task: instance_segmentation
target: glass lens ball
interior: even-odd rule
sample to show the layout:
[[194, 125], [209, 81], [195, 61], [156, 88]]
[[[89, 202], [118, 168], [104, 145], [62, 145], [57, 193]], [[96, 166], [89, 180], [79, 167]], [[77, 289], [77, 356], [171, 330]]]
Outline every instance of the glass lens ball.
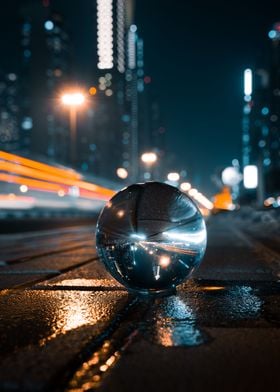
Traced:
[[149, 182], [142, 184], [134, 184], [118, 192], [105, 206], [98, 219], [96, 233], [96, 244], [98, 253], [106, 268], [112, 276], [129, 290], [142, 294], [157, 293], [168, 291], [173, 291], [176, 286], [191, 276], [200, 263], [205, 252], [207, 238], [205, 223], [201, 214], [195, 203], [188, 196], [172, 186], [157, 182]]

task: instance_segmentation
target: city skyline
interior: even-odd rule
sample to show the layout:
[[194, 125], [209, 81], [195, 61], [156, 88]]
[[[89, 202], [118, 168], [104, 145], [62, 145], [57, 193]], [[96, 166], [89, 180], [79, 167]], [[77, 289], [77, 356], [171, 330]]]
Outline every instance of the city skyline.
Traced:
[[[204, 3], [199, 7], [195, 7], [193, 3], [182, 4], [172, 7], [168, 1], [162, 1], [159, 13], [159, 2], [149, 3], [145, 1], [136, 2], [135, 23], [144, 42], [145, 74], [149, 79], [150, 87], [156, 97], [164, 117], [160, 120], [159, 129], [166, 131], [166, 144], [168, 148], [168, 155], [164, 161], [170, 161], [170, 170], [185, 170], [189, 179], [206, 192], [211, 193], [215, 190], [211, 176], [230, 164], [233, 158], [242, 158], [242, 107], [243, 72], [246, 67], [266, 66], [269, 40], [267, 33], [276, 20], [278, 5], [271, 1], [260, 14], [260, 5], [253, 6], [253, 1], [247, 1], [244, 6], [238, 2], [229, 19], [224, 4], [217, 2], [211, 7]], [[78, 7], [60, 0], [42, 2], [51, 4], [64, 14], [66, 28], [70, 35], [73, 55], [71, 61], [71, 78], [85, 85], [95, 73], [95, 83], [98, 79], [97, 56], [94, 52], [94, 37], [87, 37], [86, 32], [96, 30], [94, 13], [88, 14], [89, 6], [96, 2], [85, 1]], [[6, 70], [15, 63], [10, 72], [17, 72], [16, 59], [18, 55], [14, 28], [19, 22], [13, 12], [13, 6], [20, 4], [14, 1], [9, 4], [5, 12], [7, 17], [1, 21], [7, 37], [11, 38], [9, 47], [3, 37], [0, 44], [5, 54], [1, 67]], [[76, 21], [80, 18], [84, 20], [82, 24]]]

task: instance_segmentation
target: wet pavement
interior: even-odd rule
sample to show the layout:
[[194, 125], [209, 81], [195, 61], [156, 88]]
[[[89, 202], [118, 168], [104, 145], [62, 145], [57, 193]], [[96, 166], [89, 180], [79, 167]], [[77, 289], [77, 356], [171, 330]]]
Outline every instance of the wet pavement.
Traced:
[[192, 279], [180, 286], [176, 294], [166, 297], [146, 299], [137, 298], [128, 293], [114, 280], [110, 277], [98, 259], [94, 245], [94, 226], [81, 226], [0, 236], [0, 328], [1, 346], [0, 391], [85, 391], [96, 390], [104, 392], [119, 391], [201, 391], [206, 389], [216, 391], [272, 391], [280, 390], [278, 371], [280, 360], [280, 274], [279, 233], [277, 228], [267, 222], [253, 226], [246, 223], [246, 216], [238, 217], [238, 213], [211, 217], [208, 223], [208, 247], [204, 261]]

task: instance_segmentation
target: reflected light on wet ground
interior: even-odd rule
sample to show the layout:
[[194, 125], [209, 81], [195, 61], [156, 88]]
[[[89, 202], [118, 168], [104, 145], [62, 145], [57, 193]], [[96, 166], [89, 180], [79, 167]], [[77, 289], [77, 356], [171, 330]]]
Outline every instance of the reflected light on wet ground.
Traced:
[[[90, 325], [94, 326], [101, 321], [108, 318], [112, 312], [112, 304], [109, 298], [108, 301], [108, 293], [97, 292], [97, 293], [77, 291], [67, 291], [58, 297], [56, 292], [48, 292], [49, 300], [53, 303], [55, 312], [52, 316], [51, 325], [51, 334], [40, 340], [40, 345], [43, 345], [60, 335], [79, 328]], [[119, 298], [123, 297], [126, 294], [116, 293], [114, 295], [114, 301]]]
[[[192, 281], [182, 286], [184, 290], [179, 292], [184, 301], [188, 301], [189, 305], [195, 310], [197, 320], [199, 324], [208, 325], [216, 324], [220, 322], [223, 325], [227, 325], [233, 321], [237, 322], [255, 319], [261, 316], [262, 307], [264, 303], [259, 290], [257, 286], [252, 288], [250, 284], [236, 284], [232, 282], [225, 285], [219, 285], [219, 281], [213, 281], [214, 284], [208, 284], [212, 282], [206, 282], [203, 284], [193, 285]], [[188, 293], [185, 291], [187, 289]]]
[[229, 293], [229, 299], [226, 304], [228, 306], [228, 310], [229, 314], [235, 318], [251, 318], [258, 317], [260, 313], [263, 302], [254, 292], [250, 286], [238, 286], [229, 290], [228, 295]]
[[224, 326], [232, 326], [232, 322], [244, 323], [245, 321], [259, 318], [262, 308], [263, 302], [257, 294], [257, 290], [245, 285], [234, 285], [228, 286], [209, 285], [205, 286], [197, 286], [188, 292], [178, 292], [179, 295], [157, 299], [151, 310], [149, 317], [149, 324], [143, 328], [145, 337], [152, 342], [166, 347], [177, 346], [194, 346], [202, 344], [209, 340], [207, 335], [200, 327], [207, 327], [213, 324]]
[[178, 296], [172, 296], [164, 298], [158, 300], [152, 312], [153, 321], [147, 329], [147, 334], [148, 339], [155, 343], [159, 344], [166, 347], [177, 346], [195, 346], [204, 343], [204, 337], [196, 325], [195, 315], [191, 307]]
[[110, 341], [105, 341], [100, 349], [93, 354], [90, 359], [83, 363], [81, 367], [76, 371], [69, 384], [67, 390], [68, 392], [72, 392], [92, 390], [98, 388], [104, 376], [109, 369], [113, 367], [120, 358], [120, 351], [115, 351], [111, 345]]
[[110, 279], [96, 279], [78, 278], [74, 278], [72, 279], [68, 279], [53, 281], [48, 281], [48, 286], [52, 286], [71, 287], [93, 287], [91, 288], [100, 287], [105, 287], [112, 288], [117, 286], [121, 288], [123, 287], [120, 284], [114, 280]]
[[226, 288], [223, 286], [204, 286], [202, 289], [202, 290], [207, 291], [212, 291], [223, 290]]

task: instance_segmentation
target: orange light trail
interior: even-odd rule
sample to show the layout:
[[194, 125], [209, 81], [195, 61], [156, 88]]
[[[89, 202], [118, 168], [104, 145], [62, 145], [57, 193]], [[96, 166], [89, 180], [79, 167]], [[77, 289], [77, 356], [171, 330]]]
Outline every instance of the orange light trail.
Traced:
[[19, 176], [16, 176], [12, 174], [0, 173], [0, 181], [11, 183], [22, 184], [26, 185], [34, 189], [48, 191], [57, 192], [62, 189], [62, 186], [60, 185], [46, 182]]
[[15, 155], [16, 154], [7, 153], [3, 151], [0, 151], [0, 159], [1, 159], [12, 162], [43, 171], [44, 172], [51, 173], [67, 178], [75, 180], [79, 180], [83, 177], [79, 174], [73, 171], [68, 169], [69, 170], [54, 167], [50, 165], [35, 161]]
[[91, 183], [82, 180], [82, 175], [70, 170], [57, 168], [52, 166], [28, 159], [12, 154], [0, 151], [0, 172], [0, 181], [19, 184], [23, 184], [34, 189], [52, 192], [65, 191], [65, 193], [69, 193], [71, 187], [78, 187], [80, 196], [89, 199], [96, 199], [109, 200], [115, 193], [113, 190]]

